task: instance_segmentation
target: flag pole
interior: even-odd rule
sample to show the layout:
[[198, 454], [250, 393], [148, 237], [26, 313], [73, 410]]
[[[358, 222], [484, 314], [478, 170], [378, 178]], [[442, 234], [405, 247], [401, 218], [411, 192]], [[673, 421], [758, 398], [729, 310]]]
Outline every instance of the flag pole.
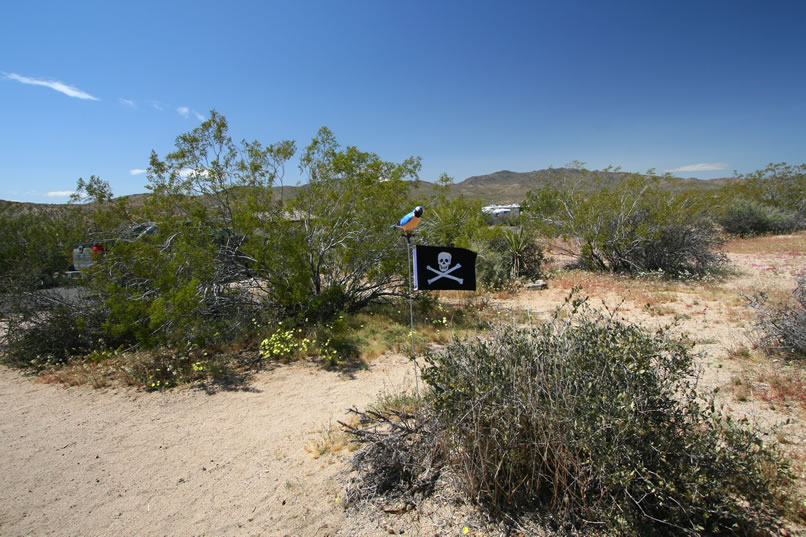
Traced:
[[410, 234], [406, 233], [407, 249], [409, 279], [409, 294], [410, 316], [410, 325], [411, 347], [411, 355], [413, 359], [415, 356], [414, 329], [413, 300], [412, 266]]
[[415, 370], [415, 384], [417, 397], [420, 397], [418, 368], [416, 360], [414, 337], [414, 325], [413, 302], [413, 290], [411, 248], [411, 233], [405, 233], [407, 254], [407, 263], [409, 275], [409, 295], [410, 317], [411, 354], [410, 359], [414, 362]]
[[419, 387], [415, 349], [414, 334], [413, 292], [412, 265], [412, 254], [411, 239], [412, 231], [419, 223], [423, 213], [423, 206], [416, 206], [413, 211], [403, 216], [397, 225], [391, 227], [401, 229], [406, 240], [407, 260], [407, 267], [409, 275], [409, 294], [410, 326], [411, 348], [411, 358], [415, 366], [415, 378], [417, 385], [417, 394], [419, 397]]

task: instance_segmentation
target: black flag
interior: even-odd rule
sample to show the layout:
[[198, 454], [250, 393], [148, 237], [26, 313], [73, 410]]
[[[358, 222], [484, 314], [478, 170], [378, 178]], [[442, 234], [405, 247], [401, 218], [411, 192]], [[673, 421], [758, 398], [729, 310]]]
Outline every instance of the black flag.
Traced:
[[477, 253], [463, 248], [439, 247], [416, 245], [414, 249], [414, 287], [418, 290], [476, 290], [475, 264]]

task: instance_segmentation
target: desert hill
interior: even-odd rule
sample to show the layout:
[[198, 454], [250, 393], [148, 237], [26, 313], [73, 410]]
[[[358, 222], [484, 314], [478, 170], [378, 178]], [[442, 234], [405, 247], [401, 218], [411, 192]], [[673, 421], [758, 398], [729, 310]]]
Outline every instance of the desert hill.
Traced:
[[[573, 183], [583, 179], [586, 175], [597, 178], [597, 182], [603, 186], [613, 186], [627, 178], [629, 173], [617, 171], [584, 171], [574, 168], [551, 168], [529, 172], [516, 172], [504, 170], [490, 174], [470, 177], [452, 187], [451, 193], [469, 198], [478, 198], [490, 203], [516, 203], [522, 201], [529, 191], [547, 185], [559, 187], [567, 183]], [[684, 178], [670, 177], [663, 180], [665, 188], [671, 191], [690, 190], [716, 190], [726, 185], [742, 180], [737, 178], [723, 178], [708, 180], [693, 178]]]

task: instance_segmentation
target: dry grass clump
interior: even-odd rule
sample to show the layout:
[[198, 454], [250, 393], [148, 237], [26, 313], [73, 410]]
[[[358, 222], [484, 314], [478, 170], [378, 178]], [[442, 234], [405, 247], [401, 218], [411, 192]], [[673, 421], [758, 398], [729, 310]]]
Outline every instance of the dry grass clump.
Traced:
[[749, 304], [756, 314], [756, 326], [758, 337], [758, 345], [769, 353], [778, 354], [795, 359], [806, 359], [806, 273], [802, 273], [798, 278], [796, 287], [790, 300], [782, 301], [772, 301], [766, 293], [759, 293], [750, 299]]
[[[346, 449], [351, 452], [358, 449], [358, 445], [352, 441], [352, 436], [345, 429], [344, 427], [337, 424], [330, 424], [317, 432], [317, 436], [305, 444], [305, 451], [311, 454], [314, 459], [318, 459], [323, 456], [337, 453]], [[353, 426], [357, 424], [358, 420], [354, 418], [349, 421], [349, 424]]]
[[167, 389], [182, 385], [193, 385], [202, 386], [209, 390], [234, 389], [244, 386], [250, 375], [250, 357], [231, 353], [202, 351], [187, 348], [174, 350], [123, 352], [116, 350], [96, 351], [84, 357], [64, 363], [44, 363], [38, 373], [38, 381], [44, 383], [57, 383], [69, 386], [87, 385], [96, 388], [128, 386], [154, 391]]
[[798, 405], [801, 409], [806, 410], [806, 375], [800, 369], [786, 372], [775, 372], [764, 379], [768, 387], [763, 388], [758, 395], [760, 399], [773, 404], [793, 404]]
[[729, 354], [729, 358], [741, 360], [741, 371], [733, 376], [728, 388], [737, 401], [759, 400], [769, 404], [771, 408], [799, 408], [806, 411], [806, 370], [803, 363], [794, 361], [786, 362], [779, 360], [772, 360], [760, 349], [753, 351], [744, 346], [740, 346]]
[[420, 406], [413, 412], [394, 409], [372, 409], [362, 412], [352, 409], [352, 413], [359, 418], [357, 424], [340, 423], [351, 434], [356, 442], [365, 446], [354, 457], [352, 466], [357, 475], [349, 483], [346, 490], [347, 505], [356, 505], [382, 496], [414, 506], [420, 497], [427, 496], [433, 491], [447, 461], [442, 439], [445, 435], [440, 429], [440, 423], [435, 414], [425, 406]]
[[[62, 384], [66, 386], [72, 386], [87, 385], [97, 389], [108, 387], [112, 385], [118, 377], [116, 373], [120, 370], [109, 363], [99, 363], [94, 361], [87, 360], [79, 362], [76, 362], [60, 367], [47, 368], [39, 373], [37, 381], [48, 384]], [[124, 384], [132, 385], [129, 382]]]

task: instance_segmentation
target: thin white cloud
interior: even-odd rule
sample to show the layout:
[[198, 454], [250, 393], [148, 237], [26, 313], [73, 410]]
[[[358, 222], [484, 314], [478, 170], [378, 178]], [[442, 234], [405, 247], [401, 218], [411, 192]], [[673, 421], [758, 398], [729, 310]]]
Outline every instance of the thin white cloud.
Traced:
[[124, 105], [129, 107], [134, 108], [136, 107], [136, 103], [134, 101], [127, 99], [123, 98], [119, 98], [119, 102]]
[[151, 101], [151, 103], [152, 107], [159, 111], [163, 111], [164, 110], [164, 106], [160, 102], [156, 101]]
[[186, 106], [181, 106], [176, 109], [177, 113], [183, 117], [187, 119], [192, 115], [201, 122], [206, 118], [204, 116], [195, 110], [191, 109]]
[[143, 169], [132, 169], [129, 171], [130, 175], [139, 175], [143, 174], [147, 172], [147, 170]]
[[72, 191], [53, 191], [46, 194], [49, 197], [68, 197], [75, 193]]
[[17, 81], [24, 84], [44, 86], [71, 97], [80, 99], [98, 101], [99, 99], [73, 86], [68, 85], [58, 81], [37, 79], [23, 76], [14, 73], [6, 74], [4, 73], [5, 78]]
[[700, 163], [687, 165], [672, 169], [664, 170], [669, 173], [678, 172], [697, 172], [729, 169], [731, 166], [727, 163], [721, 163], [718, 162], [714, 163]]

